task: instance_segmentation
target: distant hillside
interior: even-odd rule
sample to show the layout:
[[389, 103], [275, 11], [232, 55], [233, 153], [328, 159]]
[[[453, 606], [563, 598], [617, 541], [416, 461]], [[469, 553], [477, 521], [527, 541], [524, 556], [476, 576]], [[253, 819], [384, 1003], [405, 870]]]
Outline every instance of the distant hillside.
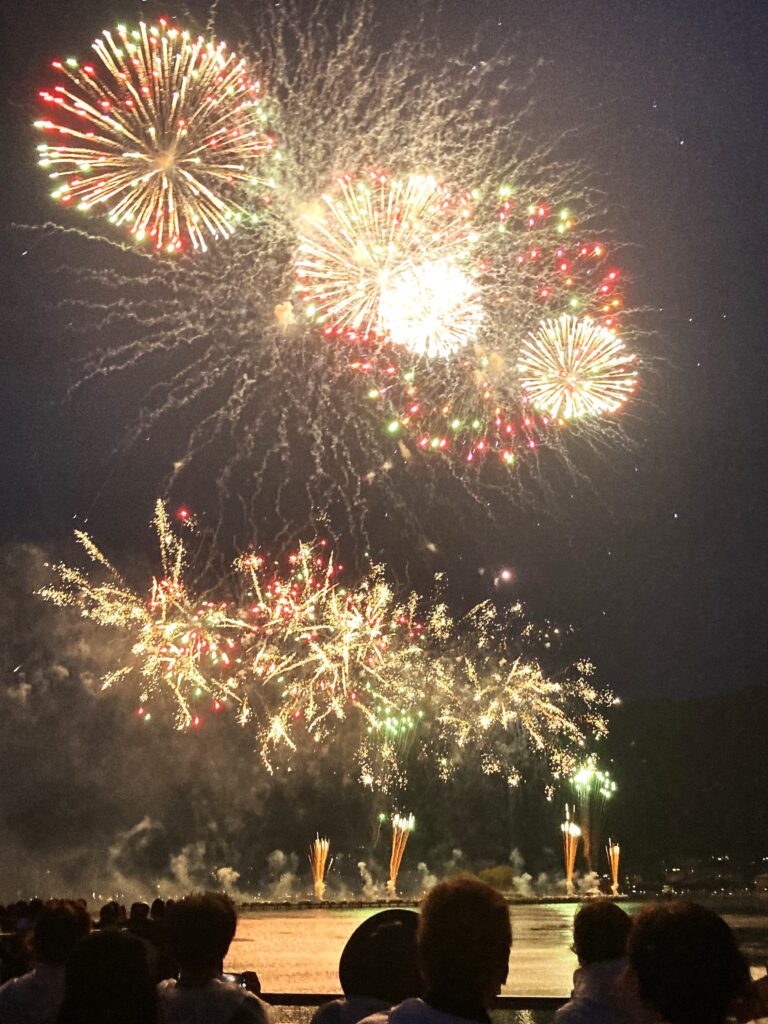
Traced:
[[694, 700], [650, 700], [625, 704], [615, 709], [605, 755], [613, 759], [612, 769], [620, 791], [611, 804], [607, 823], [625, 847], [627, 863], [649, 866], [682, 858], [726, 854], [742, 860], [768, 856], [768, 687], [751, 687], [728, 695]]

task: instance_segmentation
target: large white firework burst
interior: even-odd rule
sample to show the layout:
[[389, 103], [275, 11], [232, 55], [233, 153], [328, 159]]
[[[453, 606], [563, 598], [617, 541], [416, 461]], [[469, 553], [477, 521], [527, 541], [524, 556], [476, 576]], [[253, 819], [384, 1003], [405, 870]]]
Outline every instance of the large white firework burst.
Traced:
[[366, 340], [372, 335], [406, 347], [416, 354], [444, 358], [467, 344], [475, 335], [481, 314], [479, 297], [471, 276], [471, 247], [475, 237], [471, 224], [472, 204], [469, 195], [453, 196], [431, 176], [410, 174], [393, 180], [384, 174], [373, 174], [369, 182], [340, 178], [337, 189], [304, 215], [296, 270], [300, 291], [310, 317], [326, 326], [327, 332]]
[[519, 367], [521, 384], [534, 406], [555, 419], [568, 419], [616, 412], [637, 388], [637, 373], [634, 356], [612, 330], [590, 319], [564, 315], [557, 319], [543, 321], [536, 332], [530, 335], [522, 344]]

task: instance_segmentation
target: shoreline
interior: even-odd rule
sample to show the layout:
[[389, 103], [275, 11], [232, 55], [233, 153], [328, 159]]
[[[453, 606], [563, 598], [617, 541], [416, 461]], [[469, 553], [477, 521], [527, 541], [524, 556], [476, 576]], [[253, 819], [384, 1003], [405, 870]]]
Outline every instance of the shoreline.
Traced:
[[[325, 909], [332, 910], [410, 908], [418, 906], [421, 899], [397, 898], [390, 898], [375, 900], [334, 900], [328, 899], [320, 900], [307, 898], [302, 900], [257, 900], [237, 903], [237, 911], [245, 913], [264, 910], [284, 911], [289, 910]], [[511, 906], [558, 904], [576, 904], [602, 894], [595, 893], [577, 896], [525, 897], [504, 896], [506, 903]], [[621, 902], [637, 900], [638, 897], [621, 894], [616, 897], [609, 897]]]
[[[518, 897], [502, 894], [508, 906], [512, 907], [579, 904], [594, 898], [609, 898], [618, 903], [664, 902], [682, 899], [717, 904], [741, 905], [753, 909], [768, 910], [768, 896], [764, 893], [722, 893], [700, 892], [658, 893], [621, 893], [616, 896], [597, 892], [569, 896], [563, 895]], [[247, 913], [266, 911], [310, 910], [314, 909], [341, 910], [404, 908], [417, 908], [423, 898], [339, 899], [317, 899], [308, 897], [304, 899], [274, 900], [244, 900], [235, 902], [238, 912]]]

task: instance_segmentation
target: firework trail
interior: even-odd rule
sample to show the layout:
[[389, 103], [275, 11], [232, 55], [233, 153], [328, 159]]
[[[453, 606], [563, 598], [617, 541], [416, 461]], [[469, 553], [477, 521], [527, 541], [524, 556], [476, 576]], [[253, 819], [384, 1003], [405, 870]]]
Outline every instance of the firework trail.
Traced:
[[617, 897], [619, 890], [620, 846], [609, 838], [606, 848], [606, 853], [609, 864], [612, 882], [612, 894]]
[[569, 896], [574, 894], [573, 877], [581, 830], [575, 822], [571, 820], [571, 811], [566, 803], [565, 812], [565, 821], [561, 824], [564, 846], [564, 861], [566, 881], [566, 891]]
[[209, 240], [230, 237], [245, 210], [230, 197], [238, 186], [259, 184], [254, 176], [258, 157], [273, 147], [264, 127], [268, 116], [262, 103], [260, 82], [251, 76], [245, 60], [227, 52], [225, 43], [193, 38], [162, 18], [159, 25], [140, 24], [134, 31], [121, 25], [113, 32], [107, 30], [93, 43], [94, 64], [73, 59], [52, 62], [65, 83], [40, 92], [40, 97], [51, 109], [51, 117], [34, 125], [60, 138], [56, 143], [39, 145], [40, 163], [58, 184], [52, 196], [83, 211], [102, 209], [112, 225], [128, 224], [136, 241], [150, 240], [156, 249], [177, 252], [187, 244], [205, 252]]
[[415, 819], [413, 813], [407, 817], [395, 814], [392, 819], [392, 843], [389, 870], [389, 877], [386, 884], [389, 894], [394, 897], [397, 893], [396, 886], [397, 880], [408, 839], [415, 826]]
[[598, 840], [597, 834], [605, 803], [615, 793], [617, 788], [609, 773], [599, 768], [594, 754], [579, 767], [570, 780], [576, 795], [579, 821], [583, 837], [583, 850], [587, 870], [590, 874], [596, 869], [595, 856]]
[[309, 853], [309, 859], [312, 871], [314, 889], [317, 900], [323, 900], [326, 888], [325, 876], [327, 870], [331, 866], [327, 863], [330, 847], [330, 840], [326, 838], [320, 838], [318, 834], [310, 846]]
[[452, 619], [443, 603], [413, 594], [399, 601], [381, 566], [373, 566], [357, 585], [344, 586], [341, 566], [323, 543], [302, 546], [284, 563], [253, 552], [240, 556], [214, 598], [198, 584], [183, 541], [160, 502], [154, 515], [163, 569], [145, 591], [132, 589], [88, 536], [77, 534], [93, 566], [90, 572], [61, 564], [53, 566], [55, 580], [40, 593], [60, 606], [69, 606], [126, 640], [127, 655], [104, 680], [103, 686], [138, 684], [139, 715], [148, 717], [153, 704], [169, 696], [178, 728], [199, 728], [207, 715], [207, 700], [215, 713], [234, 709], [238, 722], [254, 727], [262, 760], [275, 771], [310, 743], [330, 738], [358, 764], [362, 784], [385, 793], [404, 789], [411, 754], [427, 755], [445, 780], [466, 761], [478, 757], [484, 771], [515, 785], [540, 765], [553, 780], [574, 774], [584, 746], [607, 731], [604, 709], [615, 703], [611, 692], [594, 687], [591, 663], [581, 661], [556, 673], [548, 672], [539, 652], [550, 647], [560, 630], [528, 622], [521, 605], [500, 614], [487, 602], [458, 619]]
[[[604, 210], [581, 168], [557, 158], [557, 142], [533, 144], [518, 68], [510, 57], [477, 54], [482, 42], [462, 55], [445, 55], [425, 24], [410, 27], [381, 54], [369, 4], [354, 4], [335, 27], [316, 14], [307, 19], [290, 0], [263, 9], [251, 29], [258, 46], [250, 62], [267, 84], [254, 109], [260, 134], [264, 115], [276, 147], [255, 157], [269, 159], [269, 181], [254, 190], [238, 232], [205, 252], [186, 253], [172, 260], [121, 247], [114, 232], [110, 252], [91, 236], [83, 245], [98, 245], [98, 265], [72, 267], [67, 311], [87, 349], [97, 339], [113, 339], [80, 364], [74, 390], [100, 388], [112, 373], [141, 381], [146, 403], [121, 442], [121, 451], [143, 437], [161, 439], [173, 468], [166, 482], [169, 491], [193, 483], [198, 472], [213, 478], [222, 516], [238, 496], [249, 528], [289, 544], [321, 529], [321, 511], [335, 539], [352, 536], [357, 551], [365, 550], [377, 509], [385, 508], [393, 536], [408, 536], [423, 549], [437, 529], [442, 502], [455, 523], [460, 506], [488, 513], [488, 495], [512, 493], [539, 473], [537, 459], [520, 457], [542, 446], [568, 460], [568, 434], [600, 447], [621, 436], [620, 420], [611, 414], [566, 419], [536, 405], [519, 368], [523, 343], [546, 317], [589, 317], [612, 337], [623, 311], [620, 277], [600, 228]], [[621, 325], [625, 344], [631, 344], [631, 324]]]

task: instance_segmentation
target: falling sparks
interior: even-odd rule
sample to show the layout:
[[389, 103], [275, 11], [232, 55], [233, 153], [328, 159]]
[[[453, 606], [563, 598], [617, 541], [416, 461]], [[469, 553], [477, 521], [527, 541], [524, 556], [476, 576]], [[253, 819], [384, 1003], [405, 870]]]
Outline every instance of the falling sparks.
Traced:
[[258, 159], [272, 148], [260, 82], [253, 77], [244, 59], [228, 52], [225, 43], [196, 38], [161, 19], [159, 26], [142, 23], [133, 31], [124, 26], [105, 32], [93, 43], [94, 64], [70, 59], [52, 63], [64, 82], [39, 92], [41, 100], [51, 108], [51, 116], [34, 124], [57, 139], [39, 146], [39, 161], [56, 183], [53, 198], [84, 211], [101, 210], [113, 225], [126, 225], [137, 241], [148, 239], [156, 249], [174, 253], [186, 246], [205, 251], [211, 241], [231, 236], [245, 211], [234, 196], [247, 185], [255, 186]]
[[579, 820], [583, 837], [584, 857], [587, 869], [591, 874], [596, 868], [596, 850], [598, 846], [598, 834], [604, 803], [613, 796], [617, 788], [616, 784], [611, 778], [610, 773], [599, 768], [595, 756], [593, 755], [578, 767], [570, 779], [571, 785], [576, 794]]
[[585, 743], [607, 732], [603, 709], [615, 702], [610, 692], [594, 688], [590, 663], [581, 661], [555, 678], [548, 675], [538, 652], [551, 646], [551, 627], [537, 628], [527, 620], [520, 604], [501, 615], [487, 602], [454, 620], [444, 605], [413, 594], [399, 601], [381, 566], [373, 566], [355, 587], [342, 584], [343, 568], [323, 543], [300, 545], [284, 564], [252, 551], [236, 559], [225, 598], [198, 597], [184, 542], [172, 526], [163, 505], [158, 503], [154, 519], [163, 567], [145, 595], [131, 588], [87, 535], [77, 534], [93, 566], [91, 573], [64, 565], [53, 566], [57, 581], [42, 590], [41, 595], [125, 636], [130, 656], [104, 679], [104, 687], [139, 680], [140, 715], [149, 717], [149, 700], [170, 696], [178, 728], [201, 729], [206, 719], [200, 700], [210, 700], [215, 712], [233, 708], [240, 724], [252, 723], [265, 765], [272, 770], [304, 745], [350, 730], [363, 783], [387, 793], [405, 786], [410, 748], [436, 756], [443, 779], [462, 761], [475, 756], [488, 774], [501, 774], [512, 787], [518, 785], [532, 765], [541, 765], [553, 779], [574, 774]]
[[635, 357], [627, 352], [623, 343], [612, 331], [588, 318], [582, 319], [565, 315], [558, 319], [543, 321], [538, 330], [523, 343], [519, 365], [521, 384], [532, 405], [556, 421], [617, 412], [637, 388], [637, 374], [634, 365]]

